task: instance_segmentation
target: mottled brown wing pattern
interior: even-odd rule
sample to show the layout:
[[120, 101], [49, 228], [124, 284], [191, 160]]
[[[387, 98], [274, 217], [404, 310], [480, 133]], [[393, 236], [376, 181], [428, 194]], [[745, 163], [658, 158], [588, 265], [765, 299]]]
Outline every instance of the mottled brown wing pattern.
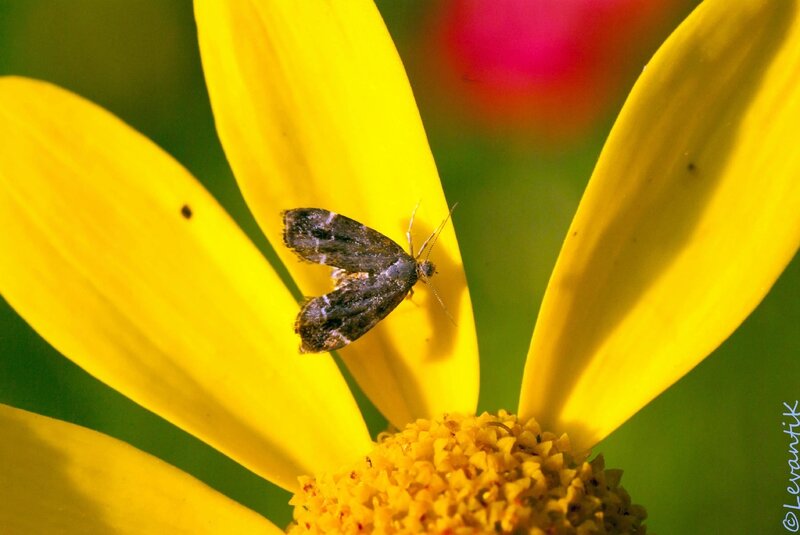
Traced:
[[299, 208], [283, 212], [284, 230], [284, 243], [304, 260], [336, 267], [350, 272], [378, 273], [401, 257], [411, 258], [397, 243], [380, 233], [350, 218], [327, 210], [315, 208]]
[[362, 336], [400, 304], [420, 277], [427, 278], [433, 275], [435, 267], [428, 261], [419, 262], [388, 237], [349, 218], [324, 209], [312, 208], [299, 208], [283, 212], [284, 230], [284, 243], [304, 260], [336, 267], [333, 277], [336, 288], [328, 294], [308, 300], [303, 306], [295, 322], [295, 330], [301, 337], [301, 352], [320, 352], [337, 350]]

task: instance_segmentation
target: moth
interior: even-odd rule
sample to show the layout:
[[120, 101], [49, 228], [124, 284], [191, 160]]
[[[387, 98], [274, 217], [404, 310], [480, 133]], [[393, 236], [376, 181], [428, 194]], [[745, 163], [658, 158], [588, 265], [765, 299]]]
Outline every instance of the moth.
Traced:
[[[383, 234], [348, 217], [321, 208], [298, 208], [282, 212], [284, 226], [283, 239], [285, 244], [304, 260], [333, 267], [334, 291], [304, 302], [295, 322], [294, 329], [301, 339], [300, 351], [304, 353], [333, 351], [344, 347], [366, 333], [401, 303], [420, 279], [426, 282], [436, 273], [435, 266], [428, 258], [437, 238], [453, 211], [455, 204], [447, 217], [423, 243], [415, 256], [411, 234], [416, 207], [412, 214], [406, 236], [409, 243], [409, 252]], [[426, 251], [425, 259], [420, 259]]]

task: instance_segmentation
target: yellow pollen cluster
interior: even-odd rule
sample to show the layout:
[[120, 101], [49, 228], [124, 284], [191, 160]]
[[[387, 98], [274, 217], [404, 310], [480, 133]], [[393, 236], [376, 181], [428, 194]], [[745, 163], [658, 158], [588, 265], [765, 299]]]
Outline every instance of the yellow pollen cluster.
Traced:
[[621, 470], [605, 470], [601, 455], [587, 463], [585, 454], [572, 453], [568, 437], [542, 431], [534, 419], [522, 423], [514, 416], [501, 411], [497, 416], [487, 413], [477, 416], [445, 415], [442, 420], [419, 420], [397, 433], [381, 436], [373, 451], [354, 466], [339, 473], [300, 478], [301, 489], [290, 502], [294, 507], [294, 520], [288, 533], [403, 534], [410, 533], [461, 534], [500, 533], [553, 535], [558, 534], [644, 534], [645, 509], [631, 504], [629, 496], [619, 484]]

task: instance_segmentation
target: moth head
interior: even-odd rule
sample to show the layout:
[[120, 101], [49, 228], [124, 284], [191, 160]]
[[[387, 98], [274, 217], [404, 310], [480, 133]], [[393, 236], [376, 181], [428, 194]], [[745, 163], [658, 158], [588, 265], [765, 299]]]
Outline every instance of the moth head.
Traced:
[[426, 280], [432, 276], [436, 273], [436, 269], [434, 264], [430, 261], [425, 261], [417, 263], [417, 273], [419, 278]]

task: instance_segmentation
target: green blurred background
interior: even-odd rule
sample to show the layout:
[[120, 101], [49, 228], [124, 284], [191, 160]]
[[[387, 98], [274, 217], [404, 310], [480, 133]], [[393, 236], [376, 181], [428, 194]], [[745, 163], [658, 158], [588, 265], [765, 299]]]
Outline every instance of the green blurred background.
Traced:
[[[677, 2], [658, 26], [629, 51], [628, 66], [617, 73], [619, 85], [596, 119], [576, 133], [548, 140], [546, 130], [485, 122], [443, 95], [430, 66], [432, 21], [441, 5], [383, 0], [378, 4], [407, 68], [449, 201], [460, 202], [454, 218], [470, 284], [481, 349], [481, 410], [515, 409], [525, 354], [538, 307], [564, 235], [614, 117], [643, 63], [690, 8], [690, 2]], [[606, 466], [624, 468], [623, 483], [635, 500], [649, 508], [649, 530], [659, 533], [786, 533], [781, 526], [789, 481], [789, 441], [781, 425], [782, 403], [800, 398], [800, 263], [795, 259], [754, 314], [715, 353], [596, 448], [606, 456]], [[0, 74], [21, 74], [55, 82], [107, 108], [152, 139], [190, 169], [241, 224], [253, 241], [269, 255], [269, 247], [244, 205], [216, 137], [198, 55], [191, 2], [173, 0], [0, 0]], [[283, 526], [289, 521], [288, 495], [98, 382], [54, 351], [0, 300], [0, 402], [85, 425], [121, 439], [174, 464]], [[364, 404], [372, 432], [383, 428], [381, 416]]]

